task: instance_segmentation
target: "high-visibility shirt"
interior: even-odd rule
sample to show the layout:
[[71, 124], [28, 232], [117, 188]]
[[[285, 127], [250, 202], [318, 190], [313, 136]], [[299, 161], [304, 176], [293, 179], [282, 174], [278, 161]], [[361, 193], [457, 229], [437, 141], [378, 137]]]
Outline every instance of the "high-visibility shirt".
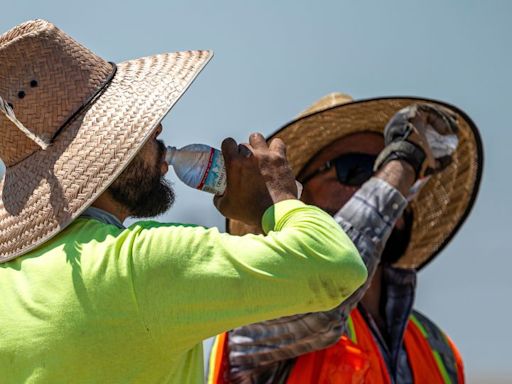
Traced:
[[125, 229], [93, 219], [79, 218], [55, 237], [38, 248], [0, 266], [0, 383], [204, 383], [202, 340], [243, 324], [305, 311], [326, 310], [334, 307], [362, 284], [366, 276], [365, 267], [352, 243], [330, 216], [319, 209], [296, 200], [286, 200], [268, 209], [262, 223], [268, 235], [233, 236], [211, 229], [150, 221], [138, 222]]

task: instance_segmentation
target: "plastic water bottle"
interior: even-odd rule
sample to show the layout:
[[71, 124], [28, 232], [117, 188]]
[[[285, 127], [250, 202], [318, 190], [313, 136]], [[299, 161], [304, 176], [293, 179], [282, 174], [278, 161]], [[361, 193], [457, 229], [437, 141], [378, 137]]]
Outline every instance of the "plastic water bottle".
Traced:
[[204, 191], [215, 194], [223, 194], [226, 186], [226, 174], [223, 155], [220, 150], [216, 149], [204, 144], [191, 144], [179, 149], [171, 146], [167, 147], [166, 159], [167, 163], [173, 167], [179, 179], [189, 186]]
[[[226, 173], [223, 156], [221, 151], [204, 144], [191, 144], [179, 149], [171, 146], [167, 147], [166, 159], [167, 163], [173, 167], [179, 179], [190, 187], [215, 194], [223, 194], [226, 187]], [[300, 198], [303, 190], [302, 184], [296, 181], [297, 189], [297, 198]]]

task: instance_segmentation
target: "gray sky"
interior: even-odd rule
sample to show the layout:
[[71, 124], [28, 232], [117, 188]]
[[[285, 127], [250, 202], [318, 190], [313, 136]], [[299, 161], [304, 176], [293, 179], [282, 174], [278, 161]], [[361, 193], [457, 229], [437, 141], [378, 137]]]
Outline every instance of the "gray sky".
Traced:
[[[509, 111], [512, 59], [510, 47], [512, 2], [506, 1], [357, 1], [260, 1], [256, 2], [224, 1], [169, 1], [147, 0], [140, 2], [92, 0], [81, 2], [47, 1], [13, 1], [1, 9], [0, 28], [2, 32], [23, 21], [33, 18], [48, 19], [100, 55], [112, 61], [119, 61], [162, 52], [189, 49], [214, 49], [215, 57], [166, 119], [163, 137], [168, 143], [179, 146], [194, 142], [202, 142], [218, 146], [224, 137], [231, 136], [243, 141], [254, 131], [270, 134], [318, 98], [332, 91], [342, 91], [359, 98], [392, 95], [415, 95], [445, 100], [465, 110], [479, 126], [484, 142], [486, 161], [480, 196], [468, 221], [446, 250], [420, 276], [417, 306], [446, 330], [460, 347], [470, 379], [487, 374], [512, 375], [509, 353], [512, 282], [508, 273], [511, 267], [510, 222], [512, 215], [510, 171], [512, 131], [506, 115]], [[210, 195], [188, 189], [177, 182], [178, 199], [175, 207], [161, 220], [223, 226], [223, 219], [212, 206]]]

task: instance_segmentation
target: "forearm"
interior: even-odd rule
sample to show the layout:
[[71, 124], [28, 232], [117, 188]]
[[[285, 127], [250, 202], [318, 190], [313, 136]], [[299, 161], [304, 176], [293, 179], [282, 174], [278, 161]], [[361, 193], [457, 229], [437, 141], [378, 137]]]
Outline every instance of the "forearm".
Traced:
[[407, 205], [406, 197], [415, 180], [414, 171], [410, 165], [403, 161], [391, 161], [382, 168], [374, 177], [364, 184], [348, 203], [343, 206], [334, 218], [349, 236], [358, 249], [368, 270], [369, 277], [363, 286], [343, 304], [350, 306], [350, 302], [359, 300], [363, 296], [380, 261], [380, 256], [397, 221], [402, 215]]
[[395, 160], [389, 162], [378, 171], [375, 176], [377, 178], [384, 181], [399, 192], [403, 196], [407, 197], [410, 189], [415, 181], [415, 172], [412, 166], [404, 160]]
[[[352, 310], [362, 298], [369, 286], [380, 261], [380, 257], [388, 239], [397, 221], [402, 215], [407, 205], [406, 197], [415, 180], [414, 170], [409, 164], [401, 160], [389, 162], [371, 179], [361, 187], [353, 197], [334, 217], [343, 229], [347, 233], [358, 249], [368, 271], [368, 279], [361, 287], [338, 307], [339, 311], [333, 310], [339, 316], [337, 320], [342, 324]], [[342, 330], [342, 327], [332, 327], [336, 330]]]

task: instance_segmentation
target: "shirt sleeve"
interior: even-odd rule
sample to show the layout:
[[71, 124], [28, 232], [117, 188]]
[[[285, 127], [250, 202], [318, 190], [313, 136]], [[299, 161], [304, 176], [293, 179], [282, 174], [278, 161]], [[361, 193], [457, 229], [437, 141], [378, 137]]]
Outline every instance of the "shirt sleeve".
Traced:
[[366, 280], [366, 269], [354, 245], [333, 219], [316, 207], [306, 205], [297, 200], [287, 200], [270, 207], [264, 214], [262, 225], [268, 235], [231, 236], [215, 229], [148, 222], [136, 223], [128, 229], [122, 243], [120, 253], [131, 265], [133, 292], [142, 320], [158, 345], [173, 351], [186, 350], [206, 338], [241, 325], [296, 313], [326, 310], [332, 308], [351, 295]]
[[236, 382], [243, 378], [252, 377], [254, 382], [261, 382], [254, 379], [258, 376], [272, 377], [272, 370], [278, 371], [283, 368], [278, 363], [312, 351], [322, 349], [336, 342], [345, 330], [345, 322], [349, 314], [363, 296], [379, 263], [382, 251], [396, 221], [402, 214], [407, 202], [400, 192], [381, 179], [371, 178], [353, 196], [334, 217], [336, 221], [351, 239], [357, 248], [368, 270], [368, 279], [358, 290], [333, 310], [322, 312], [301, 314], [240, 327], [230, 332], [228, 341], [231, 379]]

